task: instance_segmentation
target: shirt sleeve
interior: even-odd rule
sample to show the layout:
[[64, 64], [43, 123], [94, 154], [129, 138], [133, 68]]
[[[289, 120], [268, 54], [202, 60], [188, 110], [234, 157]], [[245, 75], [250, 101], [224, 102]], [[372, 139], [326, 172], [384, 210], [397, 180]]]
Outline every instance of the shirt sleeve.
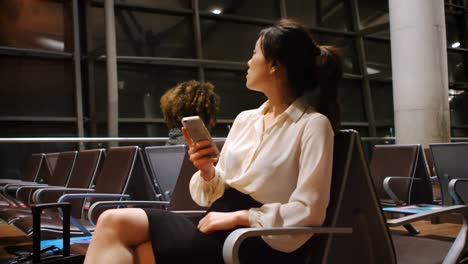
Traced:
[[215, 176], [209, 181], [205, 181], [201, 176], [199, 170], [192, 176], [189, 187], [190, 193], [194, 201], [199, 205], [205, 207], [209, 206], [215, 201], [223, 195], [225, 190], [227, 187], [225, 180], [224, 166], [225, 162], [226, 149], [228, 149], [232, 138], [235, 138], [238, 124], [242, 118], [242, 112], [236, 118], [233, 123], [231, 130], [228, 135], [225, 142], [220, 154], [219, 160], [215, 168]]
[[[253, 208], [249, 210], [249, 222], [252, 227], [282, 227], [305, 226], [320, 226], [324, 221], [329, 200], [332, 170], [333, 148], [334, 133], [328, 120], [324, 115], [319, 117], [312, 119], [306, 127], [301, 139], [299, 170], [297, 184], [287, 203], [275, 203], [265, 204], [259, 208]], [[291, 236], [283, 235], [281, 236], [264, 236], [263, 238], [271, 247], [284, 252], [291, 252], [295, 250], [309, 239], [311, 235], [299, 235]], [[285, 240], [289, 242], [285, 244]]]
[[200, 171], [198, 171], [192, 176], [189, 187], [192, 198], [198, 205], [205, 207], [210, 206], [214, 201], [222, 196], [224, 192], [225, 188], [225, 183], [223, 177], [219, 174], [223, 174], [220, 170], [215, 168], [215, 176], [209, 181], [205, 181], [200, 175]]

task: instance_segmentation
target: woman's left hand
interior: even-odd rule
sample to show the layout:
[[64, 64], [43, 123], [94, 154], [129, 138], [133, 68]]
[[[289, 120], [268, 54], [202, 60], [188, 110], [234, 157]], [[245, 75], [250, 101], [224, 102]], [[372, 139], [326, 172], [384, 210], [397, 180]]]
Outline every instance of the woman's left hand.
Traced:
[[248, 213], [247, 209], [242, 211], [230, 212], [226, 213], [220, 212], [210, 212], [203, 218], [199, 221], [198, 228], [202, 233], [210, 233], [214, 231], [221, 230], [227, 230], [232, 229], [238, 226], [249, 226]]

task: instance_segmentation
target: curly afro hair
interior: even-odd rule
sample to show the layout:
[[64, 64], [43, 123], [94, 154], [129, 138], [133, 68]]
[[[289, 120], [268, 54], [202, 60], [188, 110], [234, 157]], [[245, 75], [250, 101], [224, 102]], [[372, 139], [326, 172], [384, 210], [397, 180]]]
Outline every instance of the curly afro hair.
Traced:
[[181, 127], [181, 119], [186, 116], [193, 116], [198, 115], [204, 122], [208, 129], [210, 129], [216, 125], [216, 115], [219, 109], [220, 97], [215, 93], [215, 89], [214, 85], [208, 82], [203, 83], [193, 80], [180, 83], [166, 91], [160, 100], [160, 105], [165, 122], [169, 129]]

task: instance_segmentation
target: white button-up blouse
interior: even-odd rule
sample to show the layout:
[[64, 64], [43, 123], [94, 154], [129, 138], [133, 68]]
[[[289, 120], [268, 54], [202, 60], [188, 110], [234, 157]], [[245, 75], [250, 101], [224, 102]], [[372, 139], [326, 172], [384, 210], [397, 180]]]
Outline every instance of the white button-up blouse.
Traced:
[[[264, 127], [263, 117], [268, 107], [268, 101], [259, 108], [242, 112], [236, 118], [224, 145], [217, 165], [215, 169], [215, 177], [209, 181], [204, 181], [199, 172], [195, 173], [190, 182], [190, 193], [195, 202], [202, 206], [209, 206], [217, 199], [223, 195], [225, 189], [232, 188], [249, 195], [264, 205], [259, 208], [250, 208], [249, 213], [250, 227], [274, 227], [317, 226], [323, 223], [328, 205], [331, 181], [334, 133], [328, 119], [306, 103], [304, 98], [299, 98], [290, 105], [283, 113], [278, 116], [273, 124], [269, 128]], [[264, 241], [273, 248], [285, 252], [291, 252], [297, 249], [309, 239], [311, 235], [283, 235], [281, 236], [263, 236]]]

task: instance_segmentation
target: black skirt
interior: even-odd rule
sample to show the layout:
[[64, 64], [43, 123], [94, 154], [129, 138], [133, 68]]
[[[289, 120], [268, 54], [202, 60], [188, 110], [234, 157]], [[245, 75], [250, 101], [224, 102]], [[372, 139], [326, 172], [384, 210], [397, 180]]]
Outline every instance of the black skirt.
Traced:
[[[205, 234], [199, 231], [197, 227], [197, 222], [190, 219], [182, 215], [161, 210], [155, 209], [144, 209], [148, 217], [150, 228], [150, 237], [153, 247], [156, 263], [160, 264], [169, 263], [210, 263], [217, 264], [224, 263], [222, 255], [222, 250], [223, 244], [226, 238], [234, 229], [230, 230], [217, 231], [209, 234]], [[304, 263], [305, 245], [292, 253], [284, 253], [273, 249], [269, 246], [259, 237], [247, 238], [242, 244], [239, 251], [239, 256], [242, 263]], [[249, 196], [232, 188], [225, 191], [224, 195], [213, 203], [207, 212], [213, 211], [218, 212], [229, 212], [259, 207], [263, 205]]]

